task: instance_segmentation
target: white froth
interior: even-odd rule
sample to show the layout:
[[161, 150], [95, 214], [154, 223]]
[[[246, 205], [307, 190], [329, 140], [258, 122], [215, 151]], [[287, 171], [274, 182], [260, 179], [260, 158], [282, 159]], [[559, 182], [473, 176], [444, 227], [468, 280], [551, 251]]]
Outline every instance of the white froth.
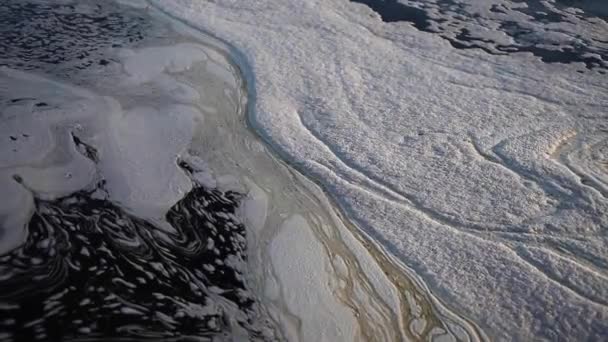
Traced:
[[107, 180], [107, 188], [113, 198], [130, 208], [143, 212], [160, 210], [159, 214], [183, 197], [191, 189], [191, 183], [188, 177], [176, 166], [178, 157], [187, 147], [192, 137], [195, 125], [195, 118], [202, 115], [193, 107], [182, 105], [173, 105], [162, 108], [138, 107], [114, 117], [106, 134], [104, 145], [108, 149], [100, 151], [105, 155], [101, 158], [100, 168]]
[[135, 83], [144, 83], [150, 81], [165, 71], [173, 73], [183, 71], [191, 67], [193, 63], [203, 61], [207, 59], [206, 51], [199, 45], [188, 43], [182, 43], [175, 46], [159, 47], [150, 47], [142, 49], [136, 52], [131, 50], [124, 50], [123, 55], [125, 60], [124, 65], [125, 70], [130, 76], [130, 80]]
[[247, 180], [248, 193], [241, 206], [239, 207], [240, 215], [243, 219], [246, 226], [256, 232], [264, 228], [266, 221], [268, 211], [269, 199], [267, 194], [251, 180]]
[[154, 84], [165, 94], [169, 95], [174, 99], [178, 101], [188, 103], [192, 103], [199, 100], [200, 96], [200, 93], [189, 85], [177, 81], [172, 77], [165, 74], [161, 74], [153, 79]]
[[[7, 140], [0, 144], [0, 184], [4, 192], [0, 213], [1, 236], [0, 253], [11, 250], [23, 242], [27, 235], [26, 224], [33, 208], [32, 195], [42, 199], [52, 200], [85, 189], [92, 189], [102, 180], [105, 187], [94, 195], [98, 198], [107, 198], [122, 205], [139, 216], [154, 220], [162, 218], [168, 209], [186, 194], [192, 187], [192, 181], [178, 165], [180, 159], [196, 158], [188, 156], [188, 148], [203, 123], [203, 115], [195, 105], [200, 99], [200, 93], [190, 85], [180, 81], [172, 74], [184, 71], [208, 58], [204, 46], [191, 43], [182, 43], [174, 46], [149, 47], [138, 50], [120, 50], [126, 75], [117, 75], [110, 96], [103, 90], [89, 90], [73, 86], [30, 73], [4, 68], [0, 69], [0, 96], [4, 99], [0, 121], [0, 137]], [[203, 161], [199, 160], [192, 176], [199, 184], [215, 188], [215, 178]], [[129, 97], [136, 97], [146, 105], [136, 105]], [[214, 76], [210, 73], [202, 76], [212, 80]], [[213, 60], [214, 70], [218, 68]]]
[[[483, 326], [492, 337], [508, 340], [525, 340], [530, 338], [599, 339], [608, 327], [608, 309], [600, 299], [608, 285], [603, 279], [608, 272], [605, 250], [608, 204], [603, 192], [606, 131], [600, 131], [608, 105], [608, 78], [593, 72], [579, 74], [580, 65], [545, 64], [530, 54], [496, 56], [477, 50], [455, 50], [443, 38], [417, 31], [406, 23], [383, 23], [367, 7], [342, 0], [321, 1], [267, 0], [246, 3], [180, 0], [171, 2], [154, 1], [165, 10], [229, 42], [235, 49], [234, 56], [249, 82], [253, 99], [252, 126], [287, 159], [323, 184], [357, 225], [384, 243], [389, 251], [416, 270], [443, 301]], [[566, 23], [556, 27], [542, 27], [521, 12], [510, 11], [506, 17], [490, 12], [490, 4], [471, 1], [469, 12], [481, 12], [484, 26], [491, 28], [501, 20], [515, 20], [523, 27], [534, 26], [534, 32], [550, 31], [550, 41], [565, 46], [579, 42], [574, 37], [588, 26]], [[495, 29], [475, 34], [501, 36]], [[588, 33], [595, 38], [600, 34], [596, 27]], [[579, 173], [592, 180], [583, 184]], [[573, 141], [578, 148], [564, 148]]]
[[281, 322], [285, 331], [292, 334], [289, 341], [355, 341], [358, 333], [356, 320], [352, 312], [334, 297], [330, 283], [333, 278], [326, 272], [329, 268], [329, 261], [322, 250], [323, 246], [315, 239], [307, 222], [302, 216], [294, 215], [285, 221], [280, 230], [271, 243], [269, 250], [276, 278], [283, 288], [291, 290], [283, 292], [283, 298], [290, 312], [300, 318], [300, 328], [301, 336], [295, 335], [295, 331], [285, 321]]
[[4, 192], [0, 212], [2, 235], [0, 246], [0, 253], [4, 253], [22, 243], [27, 236], [24, 227], [33, 208], [32, 194], [34, 193], [40, 198], [53, 199], [81, 189], [95, 180], [95, 170], [91, 162], [82, 156], [70, 142], [72, 138], [71, 134], [80, 128], [79, 122], [95, 121], [94, 114], [107, 108], [105, 99], [97, 97], [88, 92], [40, 77], [17, 71], [4, 68], [0, 70], [0, 96], [5, 99], [18, 99], [15, 103], [11, 101], [2, 108], [0, 134], [5, 141], [0, 146], [0, 185]]
[[[551, 17], [560, 18], [559, 22], [534, 18], [530, 15], [532, 11], [528, 3], [505, 0], [468, 0], [456, 2], [454, 6], [445, 6], [444, 2], [437, 0], [430, 0], [425, 2], [426, 10], [432, 18], [449, 18], [449, 25], [433, 22], [433, 27], [442, 26], [443, 35], [454, 39], [464, 28], [470, 38], [475, 39], [475, 44], [490, 50], [495, 50], [495, 44], [487, 42], [489, 40], [504, 46], [512, 45], [529, 46], [536, 45], [551, 50], [560, 50], [575, 49], [592, 41], [594, 46], [586, 46], [592, 51], [605, 50], [608, 45], [604, 39], [608, 23], [597, 18], [587, 18], [581, 9], [564, 7], [563, 1], [554, 1], [530, 2], [534, 7], [543, 7], [546, 11], [542, 13]], [[599, 15], [607, 12], [607, 7], [599, 1], [578, 1], [572, 5], [584, 7]], [[414, 0], [399, 0], [413, 7], [419, 7], [419, 2]], [[506, 31], [517, 32], [516, 39], [503, 33]], [[517, 30], [505, 28], [503, 25], [507, 27], [518, 27]], [[605, 66], [607, 61], [597, 60]]]

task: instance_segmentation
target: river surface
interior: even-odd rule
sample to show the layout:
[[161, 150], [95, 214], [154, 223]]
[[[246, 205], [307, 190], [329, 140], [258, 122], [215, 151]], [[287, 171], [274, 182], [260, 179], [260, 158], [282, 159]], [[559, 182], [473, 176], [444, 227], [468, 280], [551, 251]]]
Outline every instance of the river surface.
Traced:
[[140, 340], [189, 341], [256, 340], [322, 341], [481, 340], [485, 335], [473, 324], [440, 303], [415, 276], [342, 218], [318, 186], [276, 157], [247, 125], [249, 95], [240, 71], [230, 60], [231, 48], [144, 5], [138, 8], [108, 1], [9, 1], [0, 4], [0, 140], [0, 186], [6, 190], [0, 210], [0, 341], [77, 341]]

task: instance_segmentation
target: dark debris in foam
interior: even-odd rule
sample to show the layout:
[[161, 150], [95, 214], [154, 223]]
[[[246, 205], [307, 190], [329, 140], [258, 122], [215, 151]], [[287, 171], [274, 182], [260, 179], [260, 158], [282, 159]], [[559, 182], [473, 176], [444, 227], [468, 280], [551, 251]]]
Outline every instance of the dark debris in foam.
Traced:
[[[545, 63], [564, 63], [583, 62], [588, 70], [596, 69], [600, 73], [605, 74], [608, 69], [608, 50], [600, 48], [593, 49], [588, 47], [598, 43], [607, 43], [588, 38], [585, 44], [578, 44], [574, 46], [567, 46], [560, 49], [550, 49], [541, 46], [544, 42], [529, 40], [533, 32], [512, 21], [499, 22], [499, 30], [512, 37], [516, 44], [510, 45], [502, 45], [487, 39], [472, 36], [466, 28], [461, 28], [459, 32], [448, 34], [459, 21], [474, 21], [478, 15], [467, 12], [463, 4], [450, 0], [440, 0], [435, 4], [419, 1], [417, 7], [406, 4], [397, 0], [351, 0], [352, 2], [364, 4], [380, 15], [381, 19], [385, 22], [409, 22], [420, 31], [435, 33], [448, 41], [454, 48], [461, 49], [477, 48], [491, 54], [508, 54], [518, 52], [529, 52], [538, 57]], [[494, 5], [491, 9], [492, 12], [499, 13], [515, 10], [530, 16], [539, 22], [550, 23], [557, 23], [567, 20], [564, 16], [548, 9], [541, 0], [514, 0], [513, 4], [525, 2], [527, 6], [509, 9]], [[574, 6], [584, 10], [592, 6], [583, 6], [587, 1], [575, 0], [564, 0], [557, 2], [563, 5]], [[607, 20], [605, 12], [592, 13], [584, 12], [578, 15], [580, 20], [587, 20], [592, 17]], [[436, 6], [437, 11], [445, 16], [441, 19], [431, 18], [427, 12], [432, 6]], [[585, 55], [589, 53], [599, 54], [600, 58]], [[433, 26], [434, 21], [440, 28], [439, 32]], [[584, 37], [576, 37], [585, 41]]]
[[[22, 70], [42, 69], [65, 73], [86, 69], [92, 66], [104, 66], [109, 64], [108, 60], [101, 58], [102, 53], [109, 48], [118, 48], [141, 41], [150, 29], [150, 21], [139, 12], [111, 1], [91, 1], [87, 0], [71, 1], [37, 1], [7, 0], [0, 2], [0, 65]], [[68, 70], [56, 70], [66, 68]]]
[[[90, 192], [80, 192], [54, 201], [36, 200], [35, 211], [28, 224], [29, 235], [24, 245], [0, 257], [0, 341], [64, 341], [85, 339], [89, 341], [126, 340], [185, 340], [217, 336], [231, 331], [235, 323], [255, 337], [260, 334], [252, 326], [255, 302], [247, 288], [243, 272], [246, 260], [246, 228], [233, 216], [243, 195], [230, 191], [224, 192], [197, 186], [169, 210], [165, 219], [176, 231], [166, 232], [150, 222], [132, 215], [117, 205], [104, 199], [95, 199]], [[243, 315], [233, 317], [234, 307]]]

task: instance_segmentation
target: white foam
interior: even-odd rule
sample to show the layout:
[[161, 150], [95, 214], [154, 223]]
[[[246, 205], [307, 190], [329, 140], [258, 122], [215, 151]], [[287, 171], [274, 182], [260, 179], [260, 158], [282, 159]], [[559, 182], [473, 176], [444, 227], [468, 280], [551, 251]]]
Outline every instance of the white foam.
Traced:
[[165, 71], [172, 73], [183, 71], [191, 67], [193, 63], [203, 61], [207, 59], [207, 55], [204, 49], [199, 45], [188, 43], [182, 43], [175, 46], [165, 47], [150, 47], [142, 49], [138, 51], [127, 50], [123, 51], [124, 65], [125, 71], [131, 76], [130, 80], [135, 83], [143, 83], [148, 82]]
[[290, 334], [290, 341], [355, 341], [357, 334], [357, 323], [350, 309], [338, 301], [333, 294], [330, 283], [332, 279], [327, 272], [329, 268], [329, 262], [323, 250], [323, 246], [315, 238], [307, 222], [302, 216], [294, 215], [285, 220], [280, 230], [271, 243], [269, 249], [274, 271], [278, 281], [284, 289], [290, 289], [282, 294], [289, 311], [297, 317], [301, 317], [300, 321], [302, 325], [299, 329], [302, 335], [298, 335], [282, 319], [283, 329]]
[[154, 78], [153, 81], [156, 87], [176, 100], [181, 102], [188, 103], [192, 103], [200, 99], [200, 93], [190, 86], [186, 84], [177, 81], [172, 77], [163, 73]]
[[[570, 48], [574, 51], [582, 45], [592, 51], [605, 51], [608, 46], [603, 38], [608, 27], [608, 23], [600, 20], [593, 20], [582, 14], [582, 10], [566, 7], [558, 1], [520, 2], [505, 0], [466, 0], [457, 2], [455, 6], [446, 6], [442, 1], [430, 0], [425, 2], [425, 9], [432, 18], [449, 19], [443, 23], [433, 23], [434, 27], [442, 26], [439, 30], [445, 36], [454, 39], [465, 29], [468, 36], [475, 40], [475, 44], [497, 53], [495, 45], [540, 46], [549, 50], [564, 50]], [[601, 15], [605, 11], [605, 5], [592, 5], [600, 2], [595, 1], [579, 2], [572, 5], [585, 7], [596, 15]], [[551, 19], [533, 18], [532, 14], [535, 9], [540, 9]], [[414, 7], [420, 7], [420, 2], [413, 0], [401, 0], [399, 1]], [[504, 33], [511, 31], [510, 36]], [[555, 18], [561, 19], [557, 23]], [[494, 42], [489, 44], [488, 39]]]
[[113, 198], [130, 208], [149, 215], [153, 212], [162, 215], [166, 209], [183, 197], [191, 188], [191, 181], [176, 165], [177, 157], [186, 149], [192, 138], [196, 118], [202, 115], [193, 107], [182, 105], [170, 105], [163, 108], [137, 107], [113, 118], [109, 129], [104, 137], [103, 146], [107, 146], [102, 152], [105, 158], [101, 159], [100, 168], [107, 181], [107, 188]]
[[[154, 1], [159, 7], [230, 43], [235, 48], [233, 56], [248, 80], [253, 102], [250, 120], [257, 131], [294, 165], [320, 181], [358, 226], [385, 243], [385, 247], [407, 265], [412, 265], [438, 297], [488, 330], [489, 336], [507, 340], [525, 340], [530, 338], [601, 339], [608, 326], [608, 308], [596, 299], [608, 285], [600, 280], [608, 273], [605, 248], [608, 223], [608, 201], [595, 187], [582, 185], [578, 176], [553, 154], [571, 141], [601, 140], [607, 133], [598, 131], [608, 105], [608, 78], [592, 72], [579, 75], [580, 65], [545, 64], [529, 54], [494, 56], [478, 50], [455, 50], [443, 38], [417, 31], [407, 23], [382, 23], [369, 8], [341, 0], [320, 1], [264, 0], [253, 2], [208, 2], [181, 0], [172, 2]], [[551, 40], [564, 44], [581, 31], [576, 25], [564, 24], [553, 30], [567, 35], [552, 34]], [[534, 254], [521, 254], [533, 247], [560, 254], [567, 262]], [[588, 161], [585, 169], [598, 183], [605, 171]], [[556, 275], [557, 269], [580, 272], [580, 281], [572, 281]], [[537, 25], [516, 10], [508, 15], [523, 24]]]
[[247, 180], [248, 193], [242, 204], [239, 208], [242, 217], [246, 226], [256, 232], [264, 228], [266, 222], [268, 211], [268, 203], [269, 199], [267, 194], [251, 180]]
[[[192, 181], [177, 165], [178, 159], [192, 159], [187, 150], [202, 123], [203, 114], [193, 105], [200, 100], [200, 93], [190, 85], [177, 81], [173, 73], [182, 72], [207, 59], [204, 46], [184, 42], [173, 46], [160, 46], [119, 52], [127, 75], [113, 75], [111, 91], [104, 92], [103, 81], [94, 91], [80, 88], [33, 74], [4, 68], [0, 69], [0, 95], [4, 99], [0, 119], [0, 136], [7, 141], [0, 144], [0, 184], [4, 192], [0, 210], [1, 238], [0, 253], [13, 249], [27, 237], [26, 223], [33, 208], [32, 194], [41, 199], [51, 200], [85, 189], [92, 189], [100, 181], [104, 181], [104, 189], [95, 193], [97, 198], [109, 197], [137, 215], [156, 221], [163, 218], [166, 211], [191, 189]], [[205, 186], [215, 186], [215, 178], [200, 160], [192, 177]], [[111, 92], [113, 97], [103, 95]]]
[[0, 221], [1, 225], [0, 232], [0, 254], [4, 254], [22, 244], [27, 237], [27, 230], [23, 228], [28, 220], [33, 209], [33, 199], [30, 193], [19, 184], [12, 179], [10, 173], [0, 172], [0, 186], [3, 190], [2, 206], [0, 208]]
[[22, 99], [15, 102], [6, 104], [2, 109], [0, 135], [7, 140], [0, 145], [0, 185], [3, 190], [0, 214], [2, 229], [2, 242], [0, 246], [0, 253], [6, 252], [23, 242], [27, 235], [25, 225], [33, 208], [32, 191], [40, 198], [51, 199], [66, 195], [83, 188], [95, 180], [95, 170], [91, 162], [84, 157], [71, 145], [72, 133], [78, 131], [78, 122], [82, 122], [89, 118], [95, 118], [95, 114], [108, 108], [105, 99], [95, 96], [91, 93], [40, 77], [17, 71], [4, 68], [0, 70], [0, 93], [3, 99]]

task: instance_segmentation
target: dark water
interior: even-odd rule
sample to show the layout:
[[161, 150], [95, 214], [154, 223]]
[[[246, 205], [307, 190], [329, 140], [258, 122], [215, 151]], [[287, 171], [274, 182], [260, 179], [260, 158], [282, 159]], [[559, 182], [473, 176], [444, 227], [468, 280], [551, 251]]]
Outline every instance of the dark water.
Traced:
[[[245, 227], [230, 217], [238, 206], [240, 194], [197, 187], [171, 209], [165, 218], [176, 232], [165, 232], [151, 223], [131, 215], [112, 202], [92, 198], [90, 193], [82, 192], [54, 201], [36, 200], [36, 209], [28, 225], [29, 235], [25, 245], [0, 258], [2, 277], [0, 284], [1, 319], [0, 331], [11, 335], [3, 341], [76, 340], [85, 336], [89, 340], [101, 341], [115, 338], [139, 340], [145, 337], [187, 341], [189, 337], [210, 337], [231, 331], [236, 324], [245, 329], [251, 328], [247, 318], [252, 312], [253, 300], [246, 288], [243, 273], [234, 267], [243, 265], [246, 258]], [[223, 306], [216, 303], [221, 299], [233, 304], [245, 315], [231, 322], [233, 312], [226, 312]]]
[[608, 22], [608, 5], [605, 1], [595, 0], [555, 0], [558, 7], [563, 8], [570, 7], [580, 9], [584, 12], [581, 15], [591, 17], [597, 17], [602, 19]]
[[[34, 212], [27, 226], [29, 234], [25, 244], [0, 257], [0, 341], [206, 341], [216, 338], [233, 338], [238, 331], [254, 340], [266, 340], [257, 324], [259, 307], [246, 282], [246, 229], [234, 215], [244, 194], [205, 187], [194, 182], [194, 188], [169, 210], [165, 218], [168, 228], [138, 217], [109, 200], [102, 181], [95, 186], [53, 201], [36, 198]], [[136, 10], [108, 1], [81, 1], [63, 2], [10, 0], [0, 3], [0, 65], [70, 81], [74, 73], [85, 73], [93, 67], [104, 68], [113, 63], [108, 51], [121, 47], [132, 48], [152, 37], [158, 20]], [[97, 149], [73, 135], [74, 147], [93, 162], [98, 162]], [[190, 174], [194, 168], [183, 162], [178, 163], [185, 174]], [[7, 103], [33, 99], [24, 94], [19, 98], [2, 100]], [[15, 174], [14, 181], [21, 182], [20, 177]], [[16, 133], [14, 139], [22, 137]]]
[[404, 21], [412, 23], [417, 28], [420, 30], [426, 30], [429, 26], [429, 17], [425, 11], [416, 7], [406, 5], [396, 1], [370, 0], [350, 0], [354, 2], [364, 4], [366, 5], [379, 14], [384, 22], [395, 22]]
[[142, 40], [145, 34], [151, 30], [152, 25], [142, 14], [130, 8], [118, 5], [109, 1], [82, 1], [78, 2], [28, 1], [9, 0], [0, 2], [0, 65], [23, 70], [44, 69], [48, 72], [57, 73], [61, 72], [66, 76], [75, 69], [82, 70], [94, 65], [105, 65], [111, 62], [101, 56], [109, 48], [118, 48], [131, 45]]
[[[603, 40], [576, 34], [573, 38], [577, 41], [571, 45], [561, 46], [542, 40], [542, 32], [539, 36], [532, 30], [523, 26], [518, 22], [506, 20], [497, 23], [498, 29], [491, 28], [505, 33], [513, 39], [515, 43], [507, 45], [498, 43], [486, 38], [476, 37], [466, 27], [462, 27], [462, 22], [477, 23], [481, 17], [479, 13], [471, 13], [463, 3], [449, 0], [400, 2], [396, 0], [350, 0], [366, 5], [379, 14], [383, 21], [388, 23], [404, 21], [412, 23], [418, 30], [435, 33], [448, 41], [454, 48], [463, 49], [480, 49], [491, 54], [509, 54], [517, 52], [529, 52], [538, 57], [545, 63], [564, 63], [583, 62], [588, 70], [594, 69], [601, 73], [605, 73], [608, 69], [608, 49], [604, 47], [608, 40], [608, 31]], [[519, 12], [532, 17], [535, 22], [548, 24], [569, 21], [564, 15], [546, 6], [544, 2], [537, 0], [513, 0], [513, 4], [525, 3], [526, 7], [506, 8], [496, 5], [492, 5], [491, 12], [499, 14], [507, 14], [511, 12]], [[575, 7], [584, 11], [576, 15], [578, 20], [588, 22], [593, 19], [607, 20], [607, 14], [608, 5], [602, 6], [591, 5], [591, 1], [559, 0], [556, 7], [562, 10], [567, 7]], [[429, 15], [430, 10], [440, 14], [441, 19], [434, 18]], [[587, 55], [591, 53], [599, 55], [599, 57]], [[551, 49], [545, 45], [552, 45]]]

